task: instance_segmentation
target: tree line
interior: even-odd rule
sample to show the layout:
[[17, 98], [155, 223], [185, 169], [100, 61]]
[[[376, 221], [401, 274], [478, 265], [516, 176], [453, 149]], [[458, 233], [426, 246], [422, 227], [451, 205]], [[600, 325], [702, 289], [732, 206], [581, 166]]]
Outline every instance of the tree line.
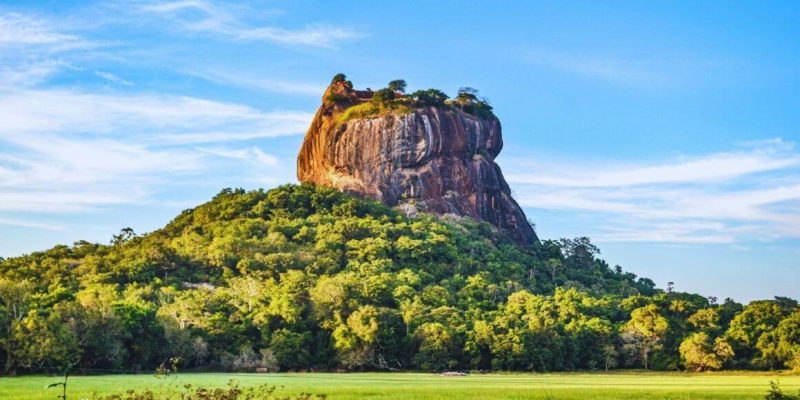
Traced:
[[796, 301], [785, 297], [753, 302], [745, 306], [730, 299], [720, 302], [695, 294], [658, 290], [652, 281], [608, 265], [588, 238], [546, 240], [527, 250], [519, 247], [489, 224], [465, 218], [407, 217], [376, 202], [358, 199], [327, 188], [304, 184], [283, 186], [269, 191], [223, 190], [209, 202], [180, 214], [164, 228], [142, 236], [126, 228], [107, 245], [82, 241], [0, 261], [0, 360], [4, 374], [33, 372], [74, 363], [82, 370], [152, 370], [169, 359], [179, 358], [183, 370], [531, 370], [542, 371], [629, 368], [700, 371], [726, 369], [800, 369], [800, 310]]

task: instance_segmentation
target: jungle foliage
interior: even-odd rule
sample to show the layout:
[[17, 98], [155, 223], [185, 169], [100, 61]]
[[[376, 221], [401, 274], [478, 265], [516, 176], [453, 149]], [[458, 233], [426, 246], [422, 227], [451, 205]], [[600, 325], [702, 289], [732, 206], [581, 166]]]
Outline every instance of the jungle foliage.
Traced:
[[305, 185], [286, 185], [269, 191], [223, 190], [209, 202], [182, 213], [162, 229], [141, 236], [125, 229], [107, 245], [82, 241], [0, 261], [0, 371], [7, 374], [59, 367], [74, 362], [83, 370], [150, 370], [177, 356], [183, 369], [226, 370], [443, 370], [466, 369], [499, 370], [563, 370], [628, 368], [709, 370], [728, 368], [770, 369], [800, 368], [800, 312], [796, 301], [784, 298], [754, 302], [745, 307], [729, 299], [720, 304], [699, 295], [658, 290], [652, 281], [608, 265], [588, 238], [544, 241], [529, 249], [520, 248], [490, 225], [465, 218], [407, 217], [376, 202], [358, 199], [331, 189]]

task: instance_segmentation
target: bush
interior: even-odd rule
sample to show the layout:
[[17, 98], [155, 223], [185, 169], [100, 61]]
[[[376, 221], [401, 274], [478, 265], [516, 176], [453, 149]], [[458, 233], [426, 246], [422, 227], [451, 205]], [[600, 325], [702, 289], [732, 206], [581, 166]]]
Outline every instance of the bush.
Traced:
[[178, 398], [182, 400], [319, 400], [326, 399], [328, 395], [320, 394], [302, 393], [294, 397], [284, 396], [279, 396], [275, 393], [278, 387], [269, 385], [262, 385], [254, 387], [241, 387], [239, 383], [235, 380], [231, 380], [226, 388], [217, 388], [195, 387], [189, 384], [185, 385], [183, 392], [176, 396], [174, 393], [160, 394], [154, 392], [148, 389], [138, 392], [130, 390], [122, 394], [115, 394], [97, 397], [93, 396], [93, 400], [165, 400]]
[[395, 91], [389, 88], [386, 88], [375, 91], [371, 100], [373, 103], [377, 103], [384, 104], [394, 100], [395, 96]]
[[770, 384], [770, 389], [764, 399], [767, 400], [800, 400], [800, 393], [796, 396], [783, 393], [779, 386], [779, 382], [771, 381]]
[[443, 106], [449, 98], [445, 93], [437, 89], [430, 88], [425, 90], [419, 90], [410, 94], [410, 97], [419, 103], [423, 105], [438, 106]]
[[488, 100], [478, 95], [478, 90], [470, 87], [463, 87], [459, 89], [458, 94], [455, 99], [454, 104], [463, 111], [469, 114], [484, 117], [489, 117], [494, 116], [493, 111], [493, 107], [489, 104]]

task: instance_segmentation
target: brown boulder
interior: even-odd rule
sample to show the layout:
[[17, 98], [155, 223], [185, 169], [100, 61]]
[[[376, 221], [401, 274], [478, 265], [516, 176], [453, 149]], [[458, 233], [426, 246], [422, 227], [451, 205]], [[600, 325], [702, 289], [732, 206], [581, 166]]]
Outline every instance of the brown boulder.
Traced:
[[297, 174], [300, 181], [330, 186], [342, 191], [372, 198], [391, 206], [403, 205], [424, 212], [465, 216], [486, 221], [508, 232], [518, 243], [526, 245], [538, 240], [523, 211], [511, 196], [509, 187], [494, 159], [503, 147], [500, 122], [495, 116], [475, 116], [449, 106], [416, 106], [410, 100], [406, 109], [389, 111], [367, 117], [343, 120], [342, 115], [350, 107], [367, 102], [372, 92], [354, 91], [345, 82], [333, 84], [329, 87], [305, 137], [297, 161]]

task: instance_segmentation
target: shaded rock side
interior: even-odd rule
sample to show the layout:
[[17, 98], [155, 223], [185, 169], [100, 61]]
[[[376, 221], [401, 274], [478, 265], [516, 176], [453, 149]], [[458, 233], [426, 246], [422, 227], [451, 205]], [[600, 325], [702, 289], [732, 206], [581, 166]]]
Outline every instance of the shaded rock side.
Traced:
[[496, 117], [477, 117], [451, 107], [419, 107], [404, 111], [395, 111], [372, 117], [342, 121], [341, 115], [349, 107], [366, 101], [372, 93], [352, 90], [339, 83], [329, 87], [305, 137], [297, 161], [298, 180], [333, 187], [342, 191], [379, 200], [390, 206], [413, 205], [417, 210], [441, 215], [454, 214], [486, 221], [506, 231], [521, 245], [531, 244], [538, 239], [521, 208], [511, 196], [509, 187], [494, 159], [502, 149], [501, 125]]

